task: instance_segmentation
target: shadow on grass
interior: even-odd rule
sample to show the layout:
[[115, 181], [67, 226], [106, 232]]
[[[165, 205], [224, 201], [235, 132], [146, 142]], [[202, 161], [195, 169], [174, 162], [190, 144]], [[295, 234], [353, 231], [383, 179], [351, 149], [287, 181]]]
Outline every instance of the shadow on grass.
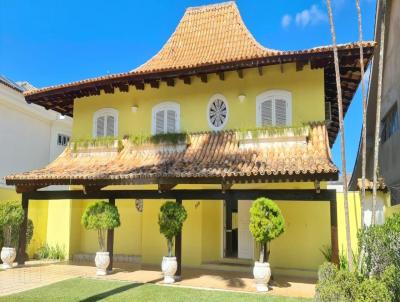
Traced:
[[143, 285], [144, 284], [139, 283], [131, 284], [133, 283], [115, 288], [111, 290], [94, 295], [84, 299], [80, 300], [80, 302], [91, 302], [98, 301], [117, 294], [121, 293], [126, 291]]

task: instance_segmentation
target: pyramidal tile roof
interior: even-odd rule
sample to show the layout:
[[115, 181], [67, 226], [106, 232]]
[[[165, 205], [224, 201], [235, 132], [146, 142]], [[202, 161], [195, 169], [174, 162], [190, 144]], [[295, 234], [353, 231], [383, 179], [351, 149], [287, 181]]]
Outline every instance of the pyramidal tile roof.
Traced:
[[217, 4], [188, 8], [175, 31], [160, 51], [152, 58], [134, 71], [138, 72], [161, 71], [173, 69], [191, 68], [206, 65], [230, 62], [263, 57], [279, 53], [279, 51], [266, 48], [257, 42], [245, 25], [241, 17], [235, 2], [226, 2]]

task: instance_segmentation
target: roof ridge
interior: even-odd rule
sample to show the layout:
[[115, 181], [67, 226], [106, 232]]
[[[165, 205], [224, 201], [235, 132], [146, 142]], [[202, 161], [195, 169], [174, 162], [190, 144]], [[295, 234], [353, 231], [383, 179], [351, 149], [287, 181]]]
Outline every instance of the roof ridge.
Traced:
[[208, 10], [222, 7], [227, 6], [237, 6], [235, 1], [225, 1], [223, 2], [213, 3], [209, 4], [199, 5], [200, 6], [187, 7], [185, 11], [188, 12], [192, 12], [202, 10]]

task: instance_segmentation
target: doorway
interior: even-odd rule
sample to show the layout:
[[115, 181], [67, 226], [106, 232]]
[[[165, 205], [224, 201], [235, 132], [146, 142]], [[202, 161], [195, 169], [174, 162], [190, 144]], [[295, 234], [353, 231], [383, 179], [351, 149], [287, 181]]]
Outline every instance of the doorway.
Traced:
[[226, 200], [224, 203], [224, 253], [224, 258], [253, 259], [254, 247], [254, 241], [249, 229], [250, 214], [249, 212], [252, 202], [247, 200]]

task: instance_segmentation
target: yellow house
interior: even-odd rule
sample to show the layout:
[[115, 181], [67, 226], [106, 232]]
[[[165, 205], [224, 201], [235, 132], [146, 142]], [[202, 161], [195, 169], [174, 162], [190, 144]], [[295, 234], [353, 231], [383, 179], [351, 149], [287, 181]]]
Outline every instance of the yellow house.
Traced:
[[[63, 245], [69, 258], [77, 259], [96, 252], [96, 234], [85, 230], [80, 223], [82, 212], [91, 201], [101, 199], [116, 203], [121, 215], [121, 227], [108, 233], [108, 249], [121, 261], [139, 261], [146, 264], [159, 264], [167, 248], [157, 223], [160, 206], [167, 200], [181, 201], [189, 214], [181, 235], [176, 238], [176, 253], [183, 266], [200, 267], [215, 267], [222, 263], [234, 265], [252, 264], [258, 249], [248, 229], [250, 202], [261, 195], [276, 200], [286, 220], [286, 232], [271, 244], [270, 262], [276, 273], [313, 275], [324, 260], [320, 250], [324, 246], [333, 246], [333, 261], [338, 261], [339, 247], [344, 241], [340, 234], [343, 229], [343, 205], [335, 190], [327, 189], [327, 182], [338, 179], [338, 169], [332, 162], [330, 149], [338, 134], [338, 113], [332, 47], [328, 46], [296, 51], [282, 51], [269, 49], [259, 44], [245, 26], [234, 1], [188, 9], [171, 37], [157, 54], [144, 64], [131, 71], [41, 89], [26, 93], [26, 100], [74, 117], [72, 141], [64, 153], [46, 168], [7, 177], [7, 184], [14, 185], [22, 195], [22, 201], [26, 214], [35, 208], [36, 200], [48, 200], [47, 205], [39, 211], [34, 219], [45, 220], [46, 243]], [[360, 80], [359, 49], [357, 44], [339, 45], [344, 106], [346, 112]], [[366, 66], [373, 53], [374, 43], [364, 42]], [[49, 191], [41, 189], [53, 185], [71, 186], [69, 190], [56, 189]]]

